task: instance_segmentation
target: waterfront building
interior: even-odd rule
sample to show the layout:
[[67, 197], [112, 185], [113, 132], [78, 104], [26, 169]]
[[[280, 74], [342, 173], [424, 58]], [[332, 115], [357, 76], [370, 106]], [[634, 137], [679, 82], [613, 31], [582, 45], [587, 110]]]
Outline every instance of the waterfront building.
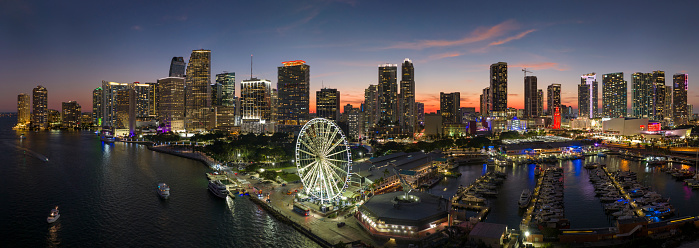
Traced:
[[666, 104], [665, 101], [666, 97], [665, 72], [663, 71], [653, 71], [651, 80], [653, 89], [652, 95], [654, 107], [653, 105], [651, 109], [652, 114], [652, 118], [656, 120], [662, 120], [666, 117], [665, 114], [665, 108]]
[[183, 57], [173, 57], [171, 61], [170, 69], [169, 72], [168, 77], [185, 77], [185, 74], [186, 64], [184, 61]]
[[[503, 62], [498, 62], [490, 66], [490, 97], [489, 101], [490, 105], [489, 111], [498, 111], [499, 113], [494, 113], [497, 116], [501, 116], [506, 111], [507, 107], [507, 63]], [[492, 117], [493, 113], [489, 113]]]
[[624, 79], [623, 72], [618, 72], [616, 73], [603, 74], [603, 106], [602, 117], [609, 118], [627, 117], [627, 83]]
[[235, 107], [235, 72], [227, 72], [223, 71], [225, 72], [216, 75], [216, 87], [212, 87], [212, 106], [224, 106]]
[[18, 95], [17, 102], [17, 109], [18, 113], [17, 120], [17, 127], [23, 128], [27, 127], [30, 123], [31, 122], [30, 115], [30, 96], [24, 93], [22, 93]]
[[[105, 81], [103, 79], [102, 84], [102, 105], [101, 103], [102, 111], [102, 126], [112, 127], [116, 129], [122, 129], [128, 126], [128, 101], [129, 103], [128, 95], [129, 85], [126, 83], [121, 83]], [[120, 102], [118, 98], [121, 94]], [[117, 105], [121, 105], [120, 109]]]
[[135, 82], [129, 86], [134, 90], [135, 115], [136, 121], [144, 122], [154, 120], [156, 117], [157, 106], [156, 103], [156, 84], [152, 83], [143, 83]]
[[33, 100], [32, 119], [32, 128], [47, 129], [49, 124], [48, 119], [48, 92], [46, 88], [40, 85], [33, 89], [32, 96]]
[[460, 92], [456, 92], [448, 93], [440, 92], [440, 113], [442, 116], [442, 124], [456, 124], [461, 123], [460, 104]]
[[274, 125], [271, 120], [271, 105], [272, 97], [271, 80], [252, 78], [241, 82], [241, 98], [240, 103], [242, 123], [241, 132], [246, 133], [254, 133], [258, 134], [268, 132], [273, 132], [274, 128]]
[[547, 114], [549, 115], [553, 115], [555, 108], [561, 108], [561, 84], [552, 84], [547, 87]]
[[414, 68], [412, 61], [410, 59], [406, 58], [402, 64], [402, 76], [400, 84], [400, 98], [399, 109], [401, 129], [403, 133], [411, 134], [415, 132], [415, 126], [417, 122], [415, 110], [415, 91]]
[[157, 114], [159, 122], [163, 125], [163, 132], [172, 131], [184, 130], [185, 106], [185, 78], [179, 77], [168, 77], [166, 78], [157, 79], [157, 90], [158, 92], [157, 97], [158, 107]]
[[102, 87], [98, 87], [93, 90], [92, 99], [92, 115], [93, 117], [92, 124], [101, 127], [102, 123], [102, 113], [103, 109], [102, 105], [103, 97], [103, 91]]
[[606, 120], [602, 122], [602, 130], [604, 133], [625, 136], [639, 135], [643, 131], [650, 131], [646, 128], [648, 128], [649, 118], [611, 118], [613, 119]]
[[536, 106], [537, 108], [536, 112], [538, 116], [543, 116], [543, 109], [544, 97], [543, 90], [541, 89], [537, 89], [537, 102]]
[[309, 120], [310, 96], [310, 66], [303, 60], [290, 61], [282, 62], [283, 66], [278, 67], [278, 80], [277, 84], [278, 98], [278, 102], [275, 106], [277, 109], [277, 120], [278, 124], [282, 125], [299, 126], [290, 128], [300, 130], [300, 126], [305, 124]]
[[484, 88], [482, 93], [480, 96], [480, 115], [483, 117], [488, 117], [490, 112], [491, 107], [490, 106], [491, 101], [490, 98], [491, 96], [490, 87], [485, 87], [487, 88]]
[[203, 131], [209, 128], [207, 120], [210, 110], [210, 100], [209, 89], [211, 82], [211, 50], [193, 50], [190, 57], [186, 70], [185, 91], [185, 128], [189, 131]]
[[688, 80], [688, 74], [683, 74], [679, 73], [673, 75], [673, 115], [674, 125], [678, 126], [687, 123], [689, 117], [689, 113], [687, 110], [687, 102]]
[[398, 109], [397, 107], [398, 103], [397, 92], [397, 64], [383, 64], [378, 66], [378, 97], [379, 121], [384, 126], [392, 124], [399, 120], [397, 113]]
[[592, 72], [594, 73], [584, 74], [581, 78], [581, 82], [578, 86], [578, 103], [579, 117], [593, 118], [597, 117], [598, 111], [598, 83], [596, 79], [596, 73]]
[[379, 96], [378, 85], [369, 85], [369, 87], [365, 89], [365, 93], [364, 110], [363, 112], [364, 116], [364, 129], [365, 133], [369, 133], [369, 130], [373, 128], [377, 124], [380, 117], [379, 106], [378, 108], [379, 102]]
[[652, 77], [652, 73], [645, 73], [637, 72], [632, 74], [632, 116], [638, 118], [647, 118], [652, 117], [652, 112], [651, 110], [654, 106], [654, 102]]
[[62, 123], [63, 127], [74, 128], [79, 127], [80, 123], [81, 114], [82, 114], [81, 110], [81, 106], [75, 101], [71, 101], [67, 102], [62, 102]]
[[213, 120], [212, 120], [214, 128], [218, 130], [229, 132], [233, 132], [236, 130], [235, 126], [235, 107], [229, 106], [218, 105], [216, 106], [212, 106], [212, 110], [214, 113], [212, 116]]
[[92, 113], [88, 112], [84, 113], [83, 112], [80, 116], [80, 125], [84, 127], [87, 126], [93, 126], [93, 120], [94, 118]]
[[316, 92], [316, 114], [318, 118], [324, 118], [329, 119], [335, 121], [339, 121], [340, 111], [340, 92], [336, 89], [324, 88]]
[[61, 112], [57, 110], [52, 109], [48, 109], [47, 112], [47, 128], [57, 128], [61, 126], [62, 124]]
[[524, 81], [524, 109], [525, 113], [524, 118], [531, 118], [539, 116], [538, 109], [538, 104], [537, 81], [537, 76], [525, 76]]
[[419, 124], [423, 124], [424, 120], [425, 113], [424, 112], [424, 103], [420, 102], [416, 102], [415, 105], [417, 121]]

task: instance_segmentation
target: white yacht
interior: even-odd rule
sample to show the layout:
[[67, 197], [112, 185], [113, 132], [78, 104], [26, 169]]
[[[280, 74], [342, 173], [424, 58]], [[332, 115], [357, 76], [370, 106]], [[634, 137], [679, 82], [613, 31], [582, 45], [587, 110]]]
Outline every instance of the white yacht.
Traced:
[[209, 191], [210, 191], [215, 195], [221, 198], [226, 198], [228, 194], [228, 191], [225, 185], [219, 180], [210, 180], [208, 186]]
[[59, 219], [60, 215], [59, 213], [58, 206], [55, 207], [55, 208], [51, 210], [49, 217], [47, 217], [47, 221], [48, 223], [52, 223]]
[[166, 199], [168, 199], [170, 195], [170, 188], [167, 184], [163, 183], [159, 183], [157, 188], [157, 192], [161, 198]]
[[518, 202], [520, 208], [527, 208], [531, 200], [531, 193], [528, 189], [524, 189], [522, 193]]

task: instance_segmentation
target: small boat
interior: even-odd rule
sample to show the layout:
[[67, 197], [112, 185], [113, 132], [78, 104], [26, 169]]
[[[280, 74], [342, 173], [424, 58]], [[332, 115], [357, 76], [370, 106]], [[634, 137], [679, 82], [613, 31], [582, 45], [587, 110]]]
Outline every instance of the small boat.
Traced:
[[49, 217], [47, 217], [47, 221], [48, 223], [52, 223], [58, 220], [60, 216], [58, 208], [58, 206], [55, 207], [55, 208], [51, 210]]
[[159, 183], [157, 187], [157, 192], [161, 198], [166, 199], [168, 199], [170, 195], [170, 188], [167, 184], [163, 183]]
[[474, 195], [466, 195], [466, 196], [463, 200], [463, 201], [470, 202], [481, 203], [485, 202], [485, 199]]
[[519, 207], [522, 208], [527, 208], [531, 200], [531, 193], [528, 189], [524, 189], [522, 193], [518, 202]]
[[604, 157], [608, 156], [605, 154], [606, 153], [601, 152], [597, 153], [597, 156], [600, 157]]
[[210, 180], [208, 186], [209, 191], [211, 192], [218, 197], [222, 198], [226, 198], [228, 195], [228, 191], [225, 185], [219, 180]]

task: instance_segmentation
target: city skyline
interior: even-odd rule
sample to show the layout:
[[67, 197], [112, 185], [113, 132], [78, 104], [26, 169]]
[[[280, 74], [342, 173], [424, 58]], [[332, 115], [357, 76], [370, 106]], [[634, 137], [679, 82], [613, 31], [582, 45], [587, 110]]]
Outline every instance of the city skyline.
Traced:
[[[74, 10], [64, 6], [34, 6], [29, 3], [3, 3], [3, 42], [14, 49], [4, 51], [0, 71], [5, 76], [0, 111], [16, 112], [16, 94], [29, 93], [34, 86], [42, 85], [51, 91], [48, 109], [60, 109], [62, 102], [75, 100], [82, 106], [90, 106], [91, 92], [103, 80], [123, 83], [155, 81], [168, 76], [172, 57], [182, 57], [188, 62], [190, 51], [198, 49], [211, 49], [211, 76], [226, 71], [239, 73], [236, 84], [247, 78], [250, 54], [255, 54], [253, 72], [255, 77], [273, 80], [271, 85], [276, 85], [276, 69], [281, 61], [304, 60], [314, 68], [310, 76], [310, 92], [318, 91], [322, 85], [341, 91], [342, 106], [349, 103], [357, 107], [364, 98], [364, 88], [376, 83], [376, 66], [383, 63], [397, 64], [405, 58], [413, 59], [415, 70], [415, 101], [425, 103], [425, 113], [439, 110], [439, 92], [461, 92], [461, 106], [479, 108], [479, 95], [488, 85], [489, 65], [500, 61], [508, 63], [508, 107], [523, 108], [524, 82], [521, 67], [532, 71], [542, 85], [561, 83], [561, 104], [577, 108], [577, 82], [579, 75], [591, 72], [601, 75], [616, 72], [624, 72], [626, 81], [631, 82], [631, 73], [638, 72], [664, 71], [670, 76], [678, 73], [695, 75], [699, 49], [691, 44], [699, 35], [687, 31], [697, 16], [676, 16], [671, 9], [696, 6], [691, 2], [657, 6], [660, 17], [651, 21], [628, 14], [613, 18], [604, 14], [615, 8], [633, 9], [641, 7], [610, 3], [608, 8], [596, 10], [584, 18], [569, 18], [576, 9], [585, 8], [584, 3], [511, 3], [496, 17], [487, 17], [492, 10], [474, 3], [398, 6], [392, 3], [379, 3], [380, 7], [397, 8], [385, 17], [366, 2], [322, 2], [308, 1], [297, 7], [285, 3], [269, 8], [290, 9], [287, 14], [246, 24], [238, 23], [235, 17], [218, 22], [196, 10], [222, 11], [225, 7], [189, 4], [176, 7], [150, 3], [143, 5], [97, 3]], [[112, 15], [134, 16], [127, 20], [107, 22], [82, 13], [105, 6], [114, 8]], [[414, 13], [414, 18], [389, 29], [376, 27], [376, 22], [391, 22], [404, 14], [400, 10]], [[668, 35], [650, 36], [638, 40], [635, 31], [647, 29], [661, 30]], [[693, 82], [690, 77], [687, 98], [689, 104], [699, 104]], [[438, 15], [466, 8], [470, 14], [438, 20]], [[518, 6], [533, 11], [547, 10], [539, 17], [517, 12]], [[229, 37], [263, 35], [269, 39], [237, 39], [234, 43]], [[591, 34], [592, 39], [580, 41], [579, 32]], [[310, 95], [311, 112], [315, 112], [315, 94]], [[62, 10], [74, 19], [54, 16]], [[51, 43], [45, 43], [46, 35], [51, 35]], [[77, 25], [76, 20], [91, 23]], [[192, 34], [181, 38], [182, 33]]]

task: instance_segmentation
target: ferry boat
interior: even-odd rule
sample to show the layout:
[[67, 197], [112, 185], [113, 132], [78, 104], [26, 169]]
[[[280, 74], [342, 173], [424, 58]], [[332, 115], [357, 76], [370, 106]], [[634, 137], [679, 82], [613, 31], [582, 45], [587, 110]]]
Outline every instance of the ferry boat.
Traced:
[[208, 186], [209, 191], [210, 191], [215, 195], [218, 197], [222, 198], [226, 198], [228, 194], [228, 190], [227, 190], [225, 185], [219, 180], [210, 180]]
[[49, 217], [47, 217], [47, 221], [48, 223], [52, 223], [58, 220], [60, 216], [58, 208], [58, 206], [55, 207], [55, 208], [51, 210]]
[[105, 142], [111, 143], [115, 141], [114, 135], [114, 131], [112, 128], [108, 127], [103, 127], [103, 128], [100, 132], [100, 139]]
[[159, 183], [157, 188], [157, 192], [161, 198], [166, 199], [168, 199], [170, 195], [170, 188], [167, 184], [163, 183]]
[[524, 189], [522, 193], [518, 202], [519, 207], [522, 208], [527, 208], [531, 200], [531, 193], [528, 189]]

